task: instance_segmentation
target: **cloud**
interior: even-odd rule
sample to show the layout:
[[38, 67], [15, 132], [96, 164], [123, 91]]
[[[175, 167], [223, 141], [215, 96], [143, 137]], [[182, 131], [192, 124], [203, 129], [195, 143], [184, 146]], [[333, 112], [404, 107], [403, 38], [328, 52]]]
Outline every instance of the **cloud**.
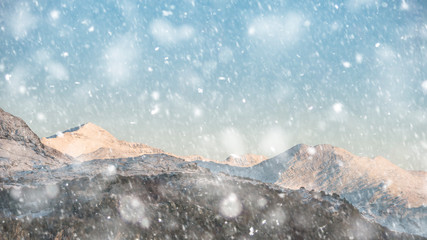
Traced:
[[346, 5], [349, 9], [354, 10], [358, 10], [363, 7], [369, 7], [373, 6], [376, 2], [375, 0], [348, 0], [346, 3]]
[[397, 104], [409, 104], [408, 102], [411, 98], [411, 94], [409, 90], [411, 89], [411, 80], [412, 76], [411, 71], [418, 63], [410, 57], [401, 54], [390, 46], [385, 44], [375, 49], [375, 54], [376, 66], [377, 71], [373, 73], [372, 79], [377, 80], [378, 88], [376, 94], [377, 97], [381, 98], [383, 105], [390, 103], [389, 107], [395, 111], [397, 110]]
[[255, 40], [262, 45], [275, 47], [282, 46], [289, 46], [298, 42], [303, 32], [304, 19], [299, 14], [293, 13], [287, 13], [284, 17], [280, 16], [263, 16], [255, 18], [248, 26], [248, 35], [250, 38]]
[[427, 80], [426, 80], [422, 82], [421, 86], [424, 93], [425, 94], [427, 94]]
[[244, 139], [243, 137], [237, 129], [231, 127], [226, 129], [221, 132], [220, 137], [221, 143], [223, 147], [227, 152], [229, 154], [235, 154], [239, 155], [244, 154], [246, 153], [245, 148]]
[[65, 81], [69, 80], [69, 72], [67, 68], [61, 63], [53, 58], [51, 53], [47, 50], [45, 49], [41, 49], [37, 51], [33, 57], [34, 61], [39, 64], [39, 67], [47, 73], [46, 79], [50, 81]]
[[160, 44], [165, 45], [173, 45], [178, 43], [184, 41], [191, 39], [194, 35], [195, 30], [192, 26], [188, 25], [174, 26], [169, 21], [162, 19], [155, 19], [150, 25], [150, 30], [151, 34]]
[[343, 103], [339, 102], [334, 102], [336, 103], [331, 104], [331, 107], [324, 110], [326, 115], [328, 118], [327, 120], [332, 123], [344, 123], [349, 121], [349, 113], [347, 107]]
[[233, 60], [233, 51], [228, 47], [224, 47], [222, 48], [221, 48], [218, 54], [218, 58], [219, 62], [224, 63], [224, 64], [228, 63]]
[[125, 82], [129, 80], [134, 74], [136, 69], [135, 65], [137, 57], [138, 57], [140, 50], [136, 45], [132, 35], [128, 34], [118, 39], [109, 47], [105, 50], [103, 58], [105, 68], [103, 68], [104, 72], [109, 79], [111, 84], [115, 85], [121, 82]]
[[188, 88], [192, 90], [198, 90], [196, 89], [202, 87], [203, 82], [202, 79], [198, 73], [193, 70], [189, 68], [186, 68], [180, 71], [179, 71], [178, 75], [177, 75], [180, 86], [186, 88], [184, 89]]
[[59, 19], [60, 15], [60, 12], [59, 11], [55, 9], [56, 10], [52, 10], [49, 15], [50, 15], [50, 16], [52, 20], [56, 20]]
[[20, 39], [26, 37], [29, 31], [30, 31], [36, 28], [38, 20], [31, 12], [31, 10], [28, 4], [29, 3], [21, 3], [16, 6], [14, 11], [10, 13], [8, 17], [6, 17], [9, 28], [10, 26], [11, 33], [16, 39]]
[[48, 61], [45, 66], [45, 70], [49, 75], [48, 74], [48, 79], [59, 80], [69, 80], [69, 74], [67, 68], [64, 67], [61, 63], [53, 61]]
[[400, 8], [402, 10], [409, 10], [410, 8], [409, 4], [404, 0], [402, 0]]
[[288, 144], [288, 140], [283, 131], [280, 127], [275, 127], [270, 129], [262, 136], [260, 144], [260, 149], [263, 154], [269, 155], [273, 154], [277, 154], [285, 150], [289, 147]]
[[20, 94], [26, 94], [27, 92], [27, 82], [31, 76], [27, 66], [26, 65], [18, 64], [18, 65], [14, 67], [11, 73], [9, 73], [5, 74], [4, 78], [7, 84], [6, 85], [8, 89], [9, 94], [13, 96]]

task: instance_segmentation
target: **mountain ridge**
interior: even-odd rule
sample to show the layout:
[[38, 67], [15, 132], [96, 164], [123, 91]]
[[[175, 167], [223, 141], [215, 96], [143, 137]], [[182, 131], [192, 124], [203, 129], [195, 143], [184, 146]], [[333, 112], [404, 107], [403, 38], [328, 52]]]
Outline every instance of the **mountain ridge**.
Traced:
[[[119, 140], [106, 130], [92, 123], [88, 122], [55, 135], [40, 140], [46, 145], [84, 161], [95, 159], [102, 159], [132, 157], [148, 154], [166, 154], [189, 161], [195, 161], [206, 164], [214, 163], [226, 168], [224, 171], [233, 174], [243, 171], [233, 169], [247, 169], [247, 173], [242, 175], [266, 182], [276, 183], [288, 188], [295, 189], [302, 187], [315, 190], [342, 193], [355, 179], [362, 185], [368, 181], [363, 181], [363, 176], [376, 184], [381, 184], [395, 195], [401, 190], [405, 193], [410, 190], [418, 194], [403, 194], [408, 200], [408, 205], [414, 207], [426, 205], [425, 195], [427, 191], [416, 191], [413, 184], [405, 184], [404, 178], [420, 182], [419, 179], [427, 178], [427, 173], [422, 171], [411, 171], [402, 169], [381, 156], [373, 158], [359, 157], [344, 149], [327, 144], [321, 144], [314, 146], [309, 146], [305, 144], [299, 144], [278, 155], [268, 159], [263, 156], [250, 154], [239, 156], [231, 155], [223, 161], [208, 159], [198, 155], [184, 156], [178, 156], [141, 143], [133, 143]], [[386, 181], [391, 177], [401, 179], [398, 181]], [[323, 177], [333, 174], [337, 179]], [[351, 174], [350, 179], [345, 175]], [[250, 159], [252, 155], [255, 160]]]
[[[163, 150], [139, 143], [132, 143], [123, 141], [116, 138], [106, 130], [90, 122], [83, 124], [47, 138], [42, 138], [41, 140], [44, 144], [63, 152], [83, 161], [93, 159], [91, 154], [101, 159], [122, 157], [117, 155], [116, 150], [128, 153], [127, 157], [135, 157], [140, 155], [149, 154], [165, 153]], [[54, 141], [57, 139], [61, 139], [63, 141]]]
[[408, 231], [426, 236], [427, 222], [427, 173], [420, 171], [411, 171], [405, 170], [395, 165], [383, 157], [370, 158], [357, 156], [346, 150], [326, 144], [317, 145], [313, 147], [304, 144], [300, 144], [276, 156], [251, 167], [237, 167], [220, 165], [210, 162], [197, 162], [200, 166], [205, 167], [214, 172], [223, 172], [231, 175], [250, 178], [264, 182], [273, 183], [285, 188], [296, 189], [301, 187], [329, 193], [337, 193], [352, 203], [368, 217], [394, 230], [401, 231]]
[[[422, 171], [408, 171], [400, 168], [382, 157], [369, 158], [357, 156], [344, 149], [327, 144], [322, 144], [314, 146], [299, 144], [280, 154], [268, 159], [261, 157], [252, 162], [246, 155], [241, 156], [233, 155], [223, 161], [210, 160], [197, 155], [187, 156], [178, 156], [141, 143], [131, 143], [117, 139], [106, 130], [90, 122], [75, 127], [47, 138], [39, 139], [23, 121], [3, 111], [1, 115], [2, 121], [0, 132], [0, 172], [2, 176], [11, 176], [11, 172], [34, 170], [39, 166], [57, 168], [73, 161], [83, 162], [98, 159], [104, 160], [162, 154], [189, 162], [194, 162], [215, 172], [224, 172], [232, 175], [249, 178], [291, 189], [305, 188], [339, 194], [351, 202], [366, 216], [394, 230], [426, 235], [421, 229], [427, 229], [427, 210], [426, 206], [427, 180], [427, 173]], [[402, 216], [398, 221], [395, 216]]]
[[[427, 187], [423, 182], [427, 182], [427, 173], [422, 171], [410, 171], [402, 169], [381, 156], [371, 158], [358, 156], [344, 149], [327, 144], [312, 146], [298, 144], [286, 151], [271, 158], [258, 158], [258, 162], [247, 161], [246, 155], [240, 156], [232, 155], [224, 161], [218, 161], [207, 159], [197, 155], [183, 157], [168, 153], [167, 154], [188, 161], [194, 161], [199, 165], [207, 168], [214, 172], [224, 172], [232, 175], [249, 178], [268, 183], [273, 183], [285, 188], [296, 189], [303, 187], [317, 191], [324, 191], [331, 194], [336, 193], [344, 197], [357, 207], [365, 216], [390, 228], [397, 231], [414, 233], [427, 236], [423, 229], [427, 227], [427, 208], [425, 207]], [[130, 156], [113, 148], [101, 148], [84, 156], [84, 160], [120, 157]]]
[[91, 122], [88, 122], [47, 137], [41, 139], [42, 143], [58, 150], [64, 153], [74, 157], [80, 161], [86, 161], [96, 159], [107, 159], [118, 158], [135, 157], [147, 154], [157, 154], [162, 153], [166, 154], [189, 161], [202, 161], [215, 162], [235, 166], [252, 166], [268, 158], [262, 155], [248, 154], [237, 156], [231, 155], [222, 161], [211, 159], [209, 159], [199, 155], [192, 155], [182, 156], [167, 152], [161, 149], [157, 148], [141, 143], [127, 142], [116, 138], [106, 130], [99, 126]]
[[72, 158], [55, 149], [45, 145], [41, 141], [38, 137], [22, 119], [4, 111], [1, 107], [0, 110], [0, 176], [10, 176], [15, 171], [26, 171], [41, 167], [49, 167], [56, 168], [72, 162]]

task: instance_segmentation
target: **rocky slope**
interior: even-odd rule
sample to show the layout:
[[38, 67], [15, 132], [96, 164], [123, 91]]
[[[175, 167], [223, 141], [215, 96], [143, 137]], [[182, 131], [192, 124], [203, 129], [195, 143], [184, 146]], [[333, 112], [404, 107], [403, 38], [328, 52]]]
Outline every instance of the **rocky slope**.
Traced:
[[407, 171], [398, 167], [382, 157], [372, 159], [364, 157], [358, 157], [343, 149], [327, 145], [320, 145], [313, 147], [301, 144], [277, 156], [252, 167], [246, 168], [226, 166], [214, 163], [198, 162], [199, 166], [204, 166], [216, 172], [223, 172], [233, 175], [251, 178], [270, 183], [274, 183], [280, 186], [292, 189], [303, 187], [317, 191], [324, 191], [330, 193], [338, 193], [352, 203], [368, 217], [390, 228], [398, 231], [415, 233], [427, 236], [427, 173]]
[[71, 158], [52, 148], [45, 146], [23, 120], [8, 113], [0, 108], [0, 177], [12, 176], [14, 171], [34, 170], [43, 166], [53, 168], [64, 166], [64, 164], [72, 162]]
[[213, 174], [202, 168], [174, 157], [162, 154], [153, 154], [134, 158], [120, 159], [93, 160], [49, 171], [36, 171], [19, 173], [19, 181], [11, 179], [0, 181], [0, 239], [180, 239], [358, 239], [423, 239], [414, 235], [396, 233], [366, 219], [349, 203], [340, 199], [338, 195], [329, 195], [301, 189], [297, 190], [288, 190], [260, 182], [218, 174]]

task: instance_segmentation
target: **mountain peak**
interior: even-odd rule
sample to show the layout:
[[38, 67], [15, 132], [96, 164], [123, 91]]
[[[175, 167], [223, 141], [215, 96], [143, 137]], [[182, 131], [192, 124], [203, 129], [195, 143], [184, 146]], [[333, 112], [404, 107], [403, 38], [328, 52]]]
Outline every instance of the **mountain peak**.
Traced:
[[38, 137], [21, 118], [14, 116], [0, 108], [0, 139], [4, 139], [13, 140], [22, 143], [27, 146], [27, 145], [35, 147], [40, 147], [41, 143]]
[[96, 129], [100, 129], [104, 130], [103, 128], [91, 122], [88, 122], [83, 124], [79, 127], [82, 128]]
[[42, 138], [43, 143], [62, 152], [77, 158], [83, 161], [94, 159], [123, 158], [121, 157], [134, 157], [146, 154], [164, 153], [162, 150], [148, 146], [148, 145], [136, 143], [132, 143], [119, 140], [116, 138], [106, 130], [99, 126], [91, 122], [88, 122], [60, 133], [47, 138]]
[[89, 135], [93, 133], [97, 133], [95, 134], [98, 135], [101, 133], [102, 133], [113, 136], [109, 134], [110, 133], [101, 127], [91, 122], [87, 122], [61, 132], [59, 132], [51, 136], [45, 138], [48, 139], [60, 137], [63, 137], [64, 134], [69, 133], [72, 135], [75, 134], [85, 135]]
[[369, 157], [359, 157], [344, 149], [326, 144], [312, 146], [299, 145], [299, 151], [289, 154], [290, 157], [287, 163], [287, 167], [282, 170], [278, 183], [283, 186], [293, 189], [297, 189], [302, 186], [319, 191], [323, 190], [340, 193], [356, 191], [364, 186], [369, 186], [374, 187], [381, 186], [385, 186], [383, 190], [392, 196], [400, 196], [407, 200], [408, 204], [414, 207], [422, 206], [427, 203], [427, 191], [421, 187], [421, 182], [425, 181], [427, 174], [416, 174], [411, 171], [404, 170], [383, 157], [367, 158]]
[[232, 166], [247, 167], [253, 166], [267, 159], [267, 157], [262, 155], [250, 154], [239, 155], [235, 154], [230, 154], [226, 159], [224, 162], [224, 163]]
[[82, 125], [81, 126], [75, 133], [82, 134], [80, 135], [100, 138], [108, 138], [113, 141], [117, 141], [117, 139], [106, 130], [103, 128], [91, 122], [89, 122]]

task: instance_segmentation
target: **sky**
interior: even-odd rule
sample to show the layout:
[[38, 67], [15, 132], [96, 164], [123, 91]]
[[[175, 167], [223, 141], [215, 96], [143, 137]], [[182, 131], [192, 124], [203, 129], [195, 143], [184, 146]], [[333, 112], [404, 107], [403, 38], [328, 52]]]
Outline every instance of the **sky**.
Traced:
[[119, 139], [147, 144], [177, 154], [199, 154], [209, 158], [224, 159], [230, 154], [253, 153], [274, 156], [297, 144], [332, 144], [361, 156], [383, 156], [399, 166], [410, 170], [427, 170], [427, 2], [422, 0], [390, 1], [364, 0], [330, 1], [241, 1], [234, 0], [198, 1], [194, 0], [166, 1], [100, 1], [90, 0], [26, 1], [6, 0], [0, 2], [0, 107], [24, 120], [42, 138], [87, 122], [92, 122], [104, 128]]

